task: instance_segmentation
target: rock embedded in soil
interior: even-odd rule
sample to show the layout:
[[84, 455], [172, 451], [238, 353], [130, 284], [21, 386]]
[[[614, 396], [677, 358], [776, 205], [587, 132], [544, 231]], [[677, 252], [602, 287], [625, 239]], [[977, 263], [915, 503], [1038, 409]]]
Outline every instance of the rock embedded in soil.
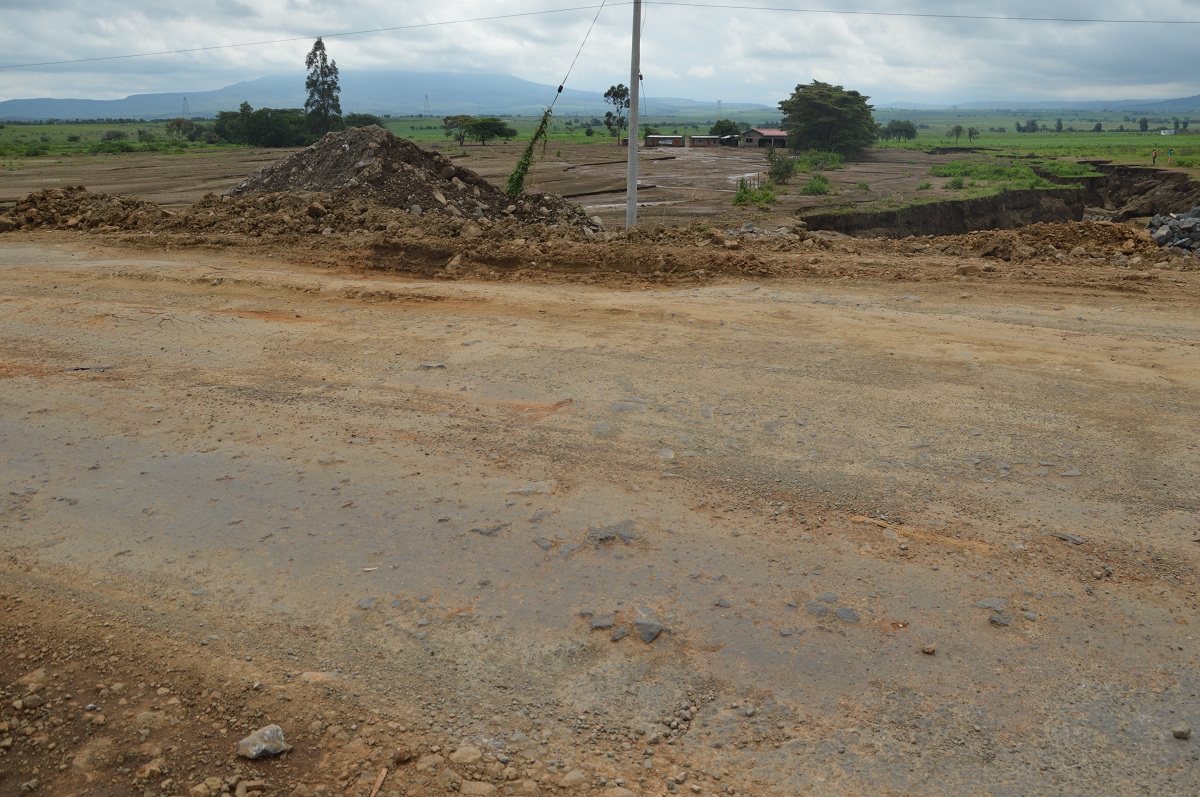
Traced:
[[291, 745], [286, 743], [283, 730], [277, 725], [269, 725], [257, 730], [238, 742], [237, 753], [241, 757], [249, 759], [256, 759], [261, 757], [277, 755], [292, 749]]

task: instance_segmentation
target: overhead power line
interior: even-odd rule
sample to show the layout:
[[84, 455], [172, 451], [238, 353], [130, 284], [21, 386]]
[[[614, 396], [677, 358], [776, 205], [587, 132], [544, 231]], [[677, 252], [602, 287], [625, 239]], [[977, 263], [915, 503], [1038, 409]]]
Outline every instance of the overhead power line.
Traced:
[[[646, 5], [670, 6], [712, 10], [756, 11], [782, 13], [867, 17], [1012, 22], [1113, 24], [1122, 25], [1200, 25], [1200, 20], [1160, 19], [1121, 19], [1090, 17], [1048, 17], [905, 12], [807, 8], [699, 2], [682, 0], [646, 0]], [[322, 39], [346, 37], [542, 16], [632, 5], [631, 0], [618, 1], [525, 12], [518, 12], [463, 19], [418, 23], [346, 32], [319, 34]], [[279, 44], [312, 40], [318, 36], [307, 35], [276, 39], [127, 54], [15, 64], [0, 64], [0, 69], [12, 69], [67, 65], [195, 53]]]
[[1172, 19], [1128, 19], [1049, 17], [904, 12], [867, 11], [801, 8], [696, 2], [686, 2], [682, 0], [646, 0], [650, 4], [664, 6], [677, 6], [693, 8], [791, 13], [902, 18], [1029, 22], [1176, 25], [1200, 25], [1200, 20], [1192, 21]]

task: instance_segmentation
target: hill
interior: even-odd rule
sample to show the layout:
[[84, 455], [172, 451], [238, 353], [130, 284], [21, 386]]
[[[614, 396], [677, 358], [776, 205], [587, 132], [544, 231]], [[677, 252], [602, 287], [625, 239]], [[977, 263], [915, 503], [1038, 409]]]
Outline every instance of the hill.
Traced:
[[[437, 117], [459, 113], [479, 114], [537, 115], [554, 98], [556, 87], [527, 81], [505, 74], [457, 72], [346, 72], [341, 77], [343, 111], [401, 115], [429, 114]], [[40, 98], [0, 101], [0, 120], [90, 119], [119, 118], [160, 119], [184, 116], [185, 100], [189, 116], [212, 116], [223, 110], [235, 110], [245, 100], [254, 107], [301, 108], [305, 102], [304, 75], [268, 76], [210, 91], [144, 94], [113, 100]], [[602, 114], [606, 108], [601, 92], [564, 89], [555, 106], [558, 114]], [[650, 97], [656, 114], [693, 110], [718, 110], [717, 103], [678, 98]], [[720, 111], [770, 109], [769, 105], [721, 103]]]

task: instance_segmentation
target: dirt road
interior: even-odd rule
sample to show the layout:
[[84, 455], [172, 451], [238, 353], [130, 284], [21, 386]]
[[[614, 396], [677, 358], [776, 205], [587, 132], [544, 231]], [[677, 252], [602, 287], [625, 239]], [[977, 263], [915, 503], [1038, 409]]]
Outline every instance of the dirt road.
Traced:
[[[427, 281], [302, 266], [262, 255], [132, 252], [54, 233], [8, 236], [0, 245], [0, 460], [4, 562], [0, 792], [62, 794], [214, 794], [249, 783], [269, 794], [368, 794], [386, 765], [381, 794], [980, 794], [1194, 794], [1200, 779], [1198, 738], [1200, 674], [1195, 637], [1200, 493], [1200, 333], [1193, 271], [1145, 295], [957, 279], [905, 283], [814, 278], [650, 288]], [[295, 749], [279, 760], [252, 764], [233, 758], [233, 742], [265, 722], [279, 722]]]

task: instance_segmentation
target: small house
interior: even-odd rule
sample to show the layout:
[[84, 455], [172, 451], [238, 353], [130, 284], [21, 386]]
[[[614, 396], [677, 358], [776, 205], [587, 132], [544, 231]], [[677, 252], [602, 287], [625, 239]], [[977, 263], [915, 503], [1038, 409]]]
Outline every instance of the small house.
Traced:
[[763, 148], [772, 147], [783, 148], [787, 146], [787, 132], [783, 130], [770, 128], [754, 128], [742, 134], [741, 139], [741, 146]]
[[713, 135], [691, 135], [689, 138], [689, 147], [715, 147], [721, 145], [721, 137]]

